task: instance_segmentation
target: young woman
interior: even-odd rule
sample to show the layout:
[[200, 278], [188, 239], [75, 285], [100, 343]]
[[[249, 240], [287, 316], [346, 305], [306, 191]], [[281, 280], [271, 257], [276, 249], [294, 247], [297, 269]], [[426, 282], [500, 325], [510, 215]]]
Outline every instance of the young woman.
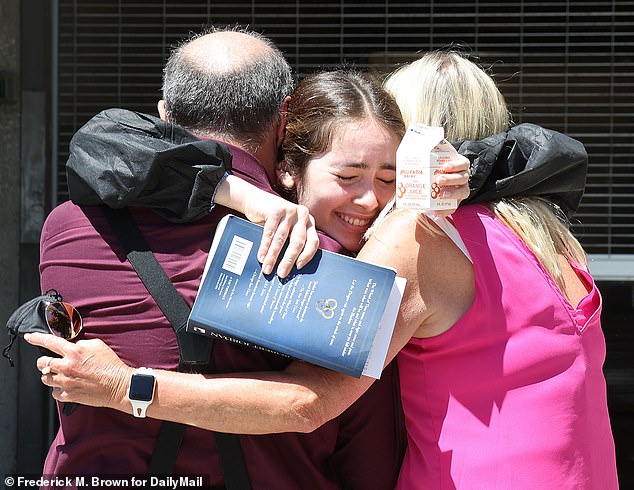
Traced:
[[[517, 199], [507, 196], [495, 202], [460, 207], [452, 219], [472, 260], [425, 216], [409, 210], [396, 210], [381, 223], [358, 255], [361, 259], [395, 267], [408, 283], [387, 360], [397, 357], [401, 374], [401, 389], [410, 442], [397, 488], [618, 488], [602, 367], [606, 348], [600, 326], [601, 297], [585, 265], [583, 251], [549, 201], [529, 196]], [[369, 378], [356, 379], [300, 362], [292, 362], [284, 372], [208, 376], [156, 371], [157, 391], [147, 415], [226, 432], [259, 433], [294, 431], [308, 432], [342, 412], [373, 383]], [[50, 336], [34, 335], [28, 340], [60, 354], [62, 359], [39, 358], [38, 369], [48, 368], [42, 382], [52, 387], [54, 398], [131, 412], [126, 392], [133, 369], [123, 363], [98, 339], [70, 344]], [[419, 120], [436, 106], [462, 100], [449, 119], [438, 121], [447, 128], [461, 115], [474, 112], [484, 128], [481, 138], [506, 127], [488, 127], [490, 106], [498, 106], [497, 113], [507, 113], [495, 84], [486, 82], [479, 68], [454, 53], [432, 54], [403, 69], [434, 72], [433, 99], [420, 98], [413, 120]], [[363, 224], [362, 215], [355, 216], [349, 209], [334, 205], [327, 214], [354, 226]], [[422, 88], [409, 82], [403, 87], [396, 78], [389, 88], [396, 93]], [[333, 221], [333, 230], [345, 225]]]
[[399, 109], [393, 100], [377, 83], [366, 76], [352, 71], [335, 71], [317, 74], [302, 81], [295, 91], [288, 108], [286, 134], [283, 146], [284, 160], [280, 163], [277, 174], [280, 186], [287, 192], [292, 200], [306, 206], [314, 217], [317, 228], [340, 243], [348, 251], [354, 253], [359, 251], [363, 243], [363, 237], [370, 225], [394, 194], [396, 174], [396, 151], [405, 130]]

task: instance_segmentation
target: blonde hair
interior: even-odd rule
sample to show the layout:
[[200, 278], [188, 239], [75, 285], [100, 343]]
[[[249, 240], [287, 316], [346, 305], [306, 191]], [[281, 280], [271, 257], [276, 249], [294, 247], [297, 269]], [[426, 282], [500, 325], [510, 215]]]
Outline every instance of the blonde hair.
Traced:
[[[418, 60], [400, 68], [385, 80], [385, 87], [397, 101], [406, 124], [413, 122], [444, 127], [445, 136], [449, 141], [477, 140], [508, 130], [511, 121], [505, 100], [494, 81], [485, 71], [456, 51], [434, 51], [427, 53]], [[529, 247], [562, 291], [566, 292], [559, 256], [564, 256], [568, 261], [586, 267], [586, 255], [581, 245], [569, 230], [569, 224], [563, 212], [554, 204], [542, 198], [526, 196], [506, 198], [490, 203], [493, 213]], [[426, 225], [431, 229], [431, 222]]]
[[402, 67], [389, 76], [385, 83], [385, 88], [396, 100], [400, 108], [406, 126], [413, 122], [417, 122], [432, 126], [442, 126], [445, 130], [445, 136], [449, 141], [476, 140], [508, 130], [510, 120], [510, 114], [503, 96], [498, 89], [494, 81], [485, 71], [456, 51], [433, 51], [425, 54], [420, 59]]
[[587, 268], [587, 261], [585, 252], [580, 244], [570, 231], [568, 221], [561, 209], [553, 203], [540, 197], [520, 197], [503, 199], [492, 203], [493, 212], [508, 227], [519, 236], [535, 255], [562, 292], [567, 293], [558, 256], [562, 256], [570, 262]]

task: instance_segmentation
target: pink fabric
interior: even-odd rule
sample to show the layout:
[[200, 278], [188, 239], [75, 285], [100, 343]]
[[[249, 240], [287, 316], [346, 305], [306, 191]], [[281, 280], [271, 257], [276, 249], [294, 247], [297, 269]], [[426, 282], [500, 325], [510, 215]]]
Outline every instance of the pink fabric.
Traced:
[[397, 488], [402, 490], [425, 489], [618, 489], [615, 454], [607, 408], [606, 389], [602, 368], [605, 357], [605, 342], [600, 323], [601, 297], [589, 273], [578, 272], [592, 289], [576, 308], [570, 305], [529, 249], [507, 228], [494, 218], [483, 205], [460, 207], [454, 216], [454, 222], [474, 262], [476, 286], [476, 297], [473, 306], [448, 332], [430, 339], [412, 339], [398, 356], [402, 395], [409, 437], [409, 444]]

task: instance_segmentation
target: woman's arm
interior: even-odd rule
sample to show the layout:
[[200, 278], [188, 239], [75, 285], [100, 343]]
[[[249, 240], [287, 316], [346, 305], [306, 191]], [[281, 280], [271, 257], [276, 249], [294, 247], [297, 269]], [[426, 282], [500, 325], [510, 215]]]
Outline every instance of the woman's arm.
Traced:
[[[358, 379], [296, 360], [285, 371], [211, 376], [154, 370], [157, 382], [154, 400], [146, 412], [149, 417], [178, 422], [218, 431], [254, 434], [277, 432], [310, 432], [338, 415], [356, 400], [374, 381], [366, 377]], [[131, 413], [131, 406], [126, 394], [133, 368], [127, 366], [100, 340], [81, 341], [73, 344], [51, 335], [31, 334], [27, 339], [30, 343], [44, 347], [60, 354], [61, 358], [40, 357], [37, 364], [41, 371], [47, 364], [51, 372], [42, 376], [43, 383], [53, 388], [53, 397], [60, 401], [107, 407]], [[427, 300], [421, 297], [418, 282], [420, 251], [427, 241], [446, 240], [442, 235], [422, 229], [411, 216], [415, 213], [398, 213], [396, 219], [389, 219], [380, 227], [361, 253], [362, 259], [396, 267], [408, 282], [388, 354], [387, 362], [436, 315], [433, 295]]]
[[[265, 275], [270, 273], [287, 238], [291, 240], [277, 271], [278, 276], [285, 277], [289, 274], [295, 262], [299, 269], [312, 258], [318, 248], [319, 242], [314, 222], [306, 207], [288, 202], [281, 198], [261, 190], [241, 179], [229, 174], [219, 185], [214, 196], [214, 203], [226, 206], [245, 215], [249, 220], [264, 226], [264, 233], [257, 256], [262, 262]], [[445, 198], [455, 198], [460, 202], [469, 196], [469, 160], [461, 156], [446, 162], [443, 166], [443, 173], [437, 179]], [[436, 215], [446, 216], [452, 211], [436, 211]]]
[[308, 262], [315, 254], [319, 246], [319, 240], [313, 219], [306, 207], [292, 203], [276, 195], [266, 192], [243, 180], [233, 175], [228, 175], [219, 185], [214, 196], [214, 203], [228, 207], [245, 215], [248, 220], [264, 226], [264, 231], [258, 252], [258, 259], [263, 263], [263, 271], [266, 275], [272, 272], [278, 256], [288, 238], [289, 244], [279, 265], [276, 272], [279, 277], [283, 278], [287, 276], [296, 262], [298, 269]]

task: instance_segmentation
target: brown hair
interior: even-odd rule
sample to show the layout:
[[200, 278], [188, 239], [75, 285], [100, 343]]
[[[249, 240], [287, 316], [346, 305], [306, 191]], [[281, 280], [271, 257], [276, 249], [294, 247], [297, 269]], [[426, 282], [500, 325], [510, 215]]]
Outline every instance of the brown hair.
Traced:
[[346, 69], [334, 71], [316, 73], [306, 78], [299, 83], [288, 106], [286, 134], [283, 146], [283, 151], [287, 172], [301, 179], [311, 159], [323, 154], [329, 150], [336, 132], [341, 126], [355, 119], [371, 118], [400, 137], [404, 134], [405, 129], [398, 106], [394, 100], [382, 87], [380, 82], [369, 75], [353, 70]]

